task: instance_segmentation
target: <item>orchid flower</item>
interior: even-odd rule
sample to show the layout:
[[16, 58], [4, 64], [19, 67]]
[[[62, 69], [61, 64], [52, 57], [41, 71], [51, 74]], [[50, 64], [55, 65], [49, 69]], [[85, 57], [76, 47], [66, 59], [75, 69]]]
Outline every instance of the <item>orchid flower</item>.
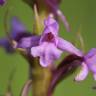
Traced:
[[84, 62], [83, 60], [81, 67], [82, 65], [82, 68], [79, 74], [77, 74], [77, 76], [75, 78], [76, 81], [80, 81], [84, 80], [87, 76], [89, 71], [91, 71], [93, 75], [94, 80], [96, 80], [96, 48], [92, 48], [84, 57]]
[[[23, 33], [27, 31], [26, 30], [25, 26], [21, 23], [17, 17], [13, 17], [11, 21], [11, 29], [10, 36], [12, 40], [16, 40], [18, 37], [18, 35]], [[14, 51], [14, 50], [11, 44], [10, 43], [9, 39], [8, 41], [9, 37], [4, 37], [6, 38], [1, 38], [0, 41], [0, 46], [5, 48], [5, 50], [9, 53]]]
[[[14, 40], [18, 43], [14, 46], [10, 46], [10, 42], [5, 38], [0, 40], [0, 45], [4, 47], [6, 50], [10, 52], [11, 51], [15, 49], [13, 48], [19, 48], [28, 49], [30, 50], [31, 48], [31, 53], [33, 57], [40, 57], [40, 62], [41, 66], [46, 67], [51, 64], [55, 62], [54, 61], [60, 58], [62, 52], [65, 51], [70, 52], [68, 53], [76, 54], [78, 56], [82, 56], [82, 52], [79, 50], [73, 45], [69, 42], [58, 36], [59, 26], [56, 20], [55, 20], [51, 17], [49, 16], [44, 22], [45, 27], [44, 30], [44, 31], [41, 36], [36, 35], [28, 34], [24, 25], [15, 17], [12, 19], [11, 26], [11, 35], [10, 35], [13, 41]], [[9, 49], [11, 50], [8, 50]]]
[[31, 48], [31, 53], [33, 57], [40, 57], [40, 62], [41, 66], [45, 67], [49, 66], [49, 65], [54, 63], [54, 61], [60, 58], [62, 52], [65, 51], [70, 52], [68, 53], [76, 54], [78, 56], [83, 56], [82, 52], [79, 50], [73, 45], [69, 42], [58, 36], [59, 26], [56, 20], [55, 20], [51, 17], [49, 16], [44, 22], [45, 27], [44, 30], [44, 31], [41, 36], [40, 40], [39, 45]]
[[[0, 46], [5, 48], [5, 50], [9, 53], [15, 52], [14, 51], [14, 50], [16, 47], [27, 48], [30, 46], [36, 45], [37, 44], [36, 41], [33, 45], [32, 40], [34, 42], [36, 39], [38, 42], [38, 36], [32, 36], [32, 34], [27, 32], [26, 28], [25, 27], [17, 17], [13, 17], [11, 21], [11, 28], [10, 37], [12, 38], [7, 37], [3, 38], [0, 39]], [[10, 39], [11, 39], [17, 42], [17, 46], [16, 44], [15, 47], [11, 45], [9, 38]], [[31, 41], [31, 37], [33, 37], [32, 39]]]

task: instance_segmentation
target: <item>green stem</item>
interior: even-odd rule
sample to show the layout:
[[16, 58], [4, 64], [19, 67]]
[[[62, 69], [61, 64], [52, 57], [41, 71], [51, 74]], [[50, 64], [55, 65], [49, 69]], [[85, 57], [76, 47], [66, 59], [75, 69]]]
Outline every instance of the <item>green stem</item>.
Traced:
[[32, 80], [32, 93], [33, 95], [31, 96], [48, 96], [48, 92], [52, 77], [52, 72], [51, 68], [48, 67], [46, 68], [41, 67], [40, 63], [39, 65], [39, 59], [38, 58], [34, 59], [35, 58], [30, 58], [29, 62], [30, 64], [30, 71], [31, 75], [30, 73], [31, 76], [30, 76]]
[[51, 79], [52, 75], [51, 77], [51, 72], [49, 68], [42, 68], [41, 67], [33, 69], [36, 71], [34, 72], [32, 72], [32, 77], [33, 75], [32, 82], [32, 88], [33, 96], [48, 96], [48, 91]]

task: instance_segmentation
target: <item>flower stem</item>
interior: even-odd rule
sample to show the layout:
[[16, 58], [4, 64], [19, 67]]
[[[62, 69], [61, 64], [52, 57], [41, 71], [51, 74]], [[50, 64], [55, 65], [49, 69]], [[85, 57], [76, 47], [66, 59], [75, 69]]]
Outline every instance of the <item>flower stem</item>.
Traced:
[[48, 94], [49, 87], [51, 83], [52, 75], [52, 71], [49, 67], [45, 68], [44, 68], [40, 66], [38, 58], [34, 59], [35, 58], [32, 59], [33, 58], [31, 58], [30, 62], [31, 60], [30, 65], [30, 74], [31, 72], [30, 76], [31, 74], [30, 78], [32, 76], [31, 80], [32, 78], [32, 96], [53, 96], [50, 94]]

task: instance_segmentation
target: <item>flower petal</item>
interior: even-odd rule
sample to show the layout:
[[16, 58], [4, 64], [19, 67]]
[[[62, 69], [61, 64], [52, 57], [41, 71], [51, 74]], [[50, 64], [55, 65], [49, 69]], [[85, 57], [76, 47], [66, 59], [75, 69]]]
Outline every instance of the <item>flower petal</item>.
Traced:
[[56, 24], [57, 23], [55, 19], [50, 16], [48, 18], [44, 20], [44, 24], [45, 26], [49, 26], [53, 24]]
[[41, 46], [33, 47], [31, 49], [31, 54], [33, 57], [37, 57], [42, 55], [43, 51], [43, 49], [42, 44]]
[[62, 51], [58, 49], [57, 48], [53, 43], [51, 43], [49, 44], [46, 45], [45, 54], [46, 63], [47, 61], [49, 65], [50, 64], [54, 63], [54, 61], [60, 58]]
[[42, 67], [46, 67], [54, 63], [55, 60], [60, 59], [58, 58], [62, 55], [60, 54], [63, 52], [56, 48], [56, 47], [53, 43], [49, 43], [49, 45], [46, 41], [46, 43], [43, 43], [43, 48], [44, 48], [43, 52], [40, 57], [40, 63]]
[[44, 23], [45, 27], [43, 34], [44, 33], [45, 34], [50, 32], [54, 35], [58, 35], [59, 27], [59, 26], [56, 20], [53, 18], [49, 16], [48, 19], [46, 19]]
[[93, 57], [95, 54], [96, 56], [96, 48], [92, 48], [87, 54], [85, 57], [87, 59]]
[[21, 39], [18, 43], [17, 47], [20, 48], [30, 48], [38, 45], [39, 44], [40, 36], [32, 36], [28, 37], [25, 37]]
[[33, 57], [40, 57], [40, 63], [42, 67], [46, 67], [51, 64], [53, 64], [55, 60], [57, 60], [60, 56], [62, 52], [62, 50], [61, 52], [58, 48], [57, 50], [56, 46], [52, 43], [45, 42], [39, 46], [35, 47], [32, 47], [31, 49], [31, 53]]
[[45, 57], [44, 56], [40, 56], [40, 65], [43, 67], [47, 67], [48, 66], [48, 62], [45, 61]]
[[94, 73], [96, 73], [96, 48], [92, 48], [94, 49], [91, 49], [87, 55], [85, 55], [85, 61], [88, 66], [89, 69]]
[[32, 47], [31, 50], [31, 55], [34, 57], [40, 57], [40, 65], [43, 67], [47, 67], [48, 66], [48, 62], [46, 62], [45, 58], [45, 54], [44, 47], [45, 49], [44, 45], [45, 46], [44, 44], [36, 47]]
[[83, 56], [82, 52], [74, 46], [74, 45], [67, 41], [63, 39], [58, 37], [58, 42], [57, 47], [63, 51], [65, 51], [69, 52], [78, 56]]
[[81, 66], [82, 68], [80, 72], [79, 71], [79, 75], [78, 73], [77, 76], [75, 78], [76, 81], [81, 81], [85, 79], [87, 77], [88, 73], [88, 69], [87, 65], [83, 62]]
[[11, 36], [14, 38], [12, 39], [16, 38], [17, 34], [23, 32], [27, 31], [26, 30], [25, 26], [23, 25], [17, 17], [13, 17], [11, 21], [11, 33], [12, 31]]
[[2, 38], [4, 39], [0, 39], [0, 46], [4, 48], [5, 48], [6, 52], [11, 53], [15, 52], [14, 51], [14, 50], [9, 42], [6, 38]]

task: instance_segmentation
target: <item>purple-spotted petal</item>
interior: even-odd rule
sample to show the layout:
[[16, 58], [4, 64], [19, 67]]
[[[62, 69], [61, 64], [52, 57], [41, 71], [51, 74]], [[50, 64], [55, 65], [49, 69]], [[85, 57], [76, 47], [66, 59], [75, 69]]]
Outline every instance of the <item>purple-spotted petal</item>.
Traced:
[[88, 69], [87, 65], [83, 62], [81, 66], [82, 68], [79, 73], [78, 75], [77, 73], [77, 76], [75, 78], [76, 81], [81, 81], [85, 79], [87, 77], [88, 73]]
[[[10, 32], [11, 30], [10, 35], [13, 40], [16, 40], [17, 38], [18, 35], [19, 37], [19, 33], [23, 33], [26, 32], [25, 26], [21, 23], [17, 17], [13, 17], [11, 21], [11, 28]], [[12, 46], [7, 38], [4, 38], [0, 40], [0, 46], [4, 47], [8, 53], [13, 52], [14, 52], [14, 50], [13, 46]]]
[[58, 42], [57, 47], [63, 51], [66, 51], [70, 53], [74, 54], [78, 56], [83, 56], [82, 52], [78, 49], [71, 43], [63, 39], [58, 37]]
[[11, 21], [11, 35], [13, 39], [16, 38], [16, 37], [19, 33], [27, 31], [26, 30], [26, 28], [25, 27], [17, 17], [13, 17]]

